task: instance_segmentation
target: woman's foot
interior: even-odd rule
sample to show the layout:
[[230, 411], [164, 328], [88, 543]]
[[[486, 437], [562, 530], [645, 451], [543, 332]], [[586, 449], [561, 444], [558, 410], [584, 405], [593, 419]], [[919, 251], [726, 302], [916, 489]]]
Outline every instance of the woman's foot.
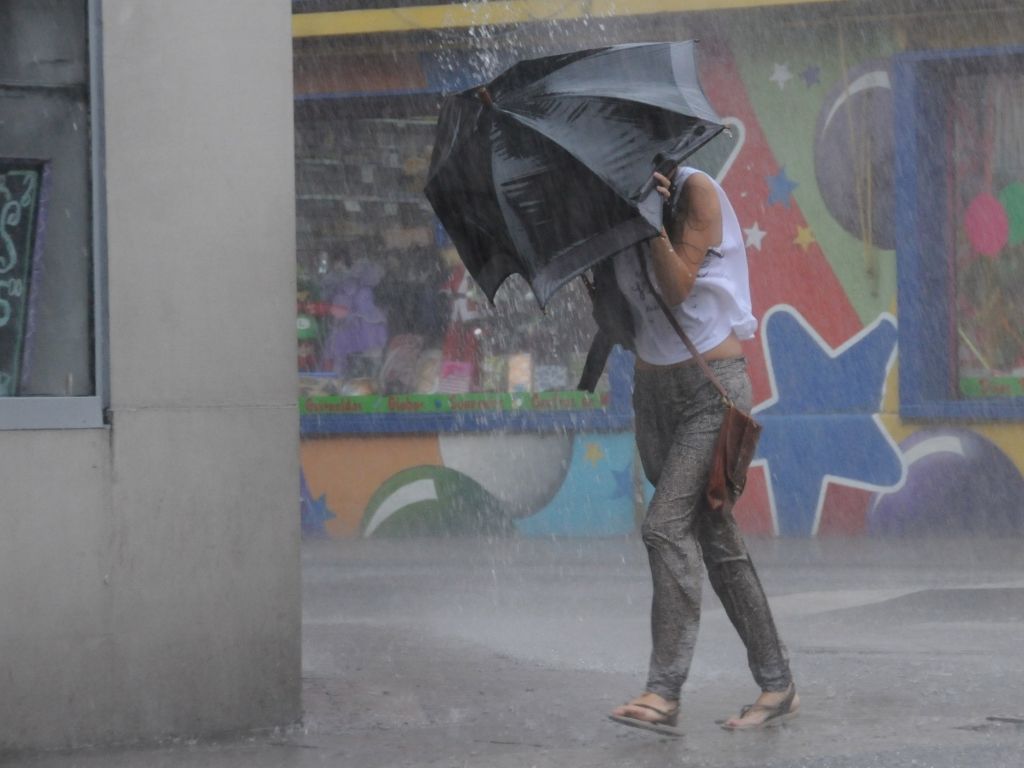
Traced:
[[725, 730], [749, 730], [770, 727], [781, 723], [794, 717], [799, 710], [800, 702], [794, 683], [791, 683], [788, 688], [783, 691], [763, 691], [754, 704], [743, 707], [739, 715], [720, 723]]
[[621, 724], [653, 731], [667, 735], [678, 736], [682, 734], [676, 728], [678, 719], [679, 707], [678, 701], [668, 700], [657, 694], [650, 692], [646, 692], [627, 703], [616, 708], [608, 715], [612, 720]]

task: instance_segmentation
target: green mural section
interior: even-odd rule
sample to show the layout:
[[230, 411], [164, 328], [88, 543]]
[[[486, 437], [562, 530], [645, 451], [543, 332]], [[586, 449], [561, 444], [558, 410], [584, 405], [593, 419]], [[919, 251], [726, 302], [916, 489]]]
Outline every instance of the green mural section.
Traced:
[[[812, 27], [772, 27], [770, 35], [751, 29], [737, 33], [731, 43], [738, 67], [774, 160], [796, 186], [791, 194], [810, 226], [811, 232], [862, 321], [867, 323], [894, 306], [896, 277], [893, 226], [891, 93], [888, 66], [896, 44], [884, 31], [861, 26], [852, 32], [832, 23]], [[797, 241], [792, 246], [806, 248], [809, 243]]]
[[381, 486], [369, 501], [360, 528], [362, 537], [393, 538], [424, 536], [494, 536], [511, 534], [514, 530], [514, 524], [501, 502], [475, 481], [460, 472], [444, 467], [422, 466], [400, 471]]
[[299, 415], [366, 414], [402, 413], [407, 414], [442, 414], [537, 411], [542, 412], [596, 410], [609, 406], [609, 397], [607, 393], [592, 394], [575, 390], [559, 390], [534, 393], [483, 392], [462, 394], [327, 396], [314, 396], [299, 398]]

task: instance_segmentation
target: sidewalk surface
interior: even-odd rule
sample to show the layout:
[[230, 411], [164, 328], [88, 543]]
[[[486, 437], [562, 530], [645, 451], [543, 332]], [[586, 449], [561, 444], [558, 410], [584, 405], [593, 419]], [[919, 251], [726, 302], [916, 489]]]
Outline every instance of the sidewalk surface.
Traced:
[[1024, 766], [1024, 541], [750, 541], [751, 549], [789, 651], [804, 706], [797, 721], [767, 732], [726, 733], [713, 724], [757, 696], [745, 663], [745, 653], [709, 587], [705, 591], [705, 612], [692, 675], [683, 692], [683, 739], [670, 739], [614, 724], [604, 716], [610, 708], [641, 691], [649, 648], [648, 611], [650, 588], [642, 543], [633, 538], [609, 540], [452, 539], [448, 540], [309, 542], [304, 547], [304, 723], [287, 729], [217, 741], [180, 741], [139, 747], [0, 757], [0, 764], [45, 768], [202, 767], [415, 766], [522, 768], [626, 766], [897, 768], [915, 766], [982, 768]]

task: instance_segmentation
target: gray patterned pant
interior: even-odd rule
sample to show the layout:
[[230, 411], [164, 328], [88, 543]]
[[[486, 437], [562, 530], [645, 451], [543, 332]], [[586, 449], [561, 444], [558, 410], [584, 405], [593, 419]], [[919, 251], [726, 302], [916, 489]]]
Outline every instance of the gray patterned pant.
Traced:
[[[712, 450], [725, 411], [719, 394], [696, 364], [653, 370], [637, 368], [633, 395], [637, 444], [645, 474], [656, 489], [642, 526], [642, 536], [648, 552], [653, 582], [651, 622], [653, 645], [646, 689], [670, 700], [677, 700], [691, 664], [700, 620], [703, 559], [713, 588], [746, 647], [749, 666], [757, 684], [765, 691], [784, 691], [792, 681], [786, 651], [777, 634], [768, 603], [732, 514], [713, 514], [705, 507], [704, 496]], [[751, 387], [744, 358], [708, 361], [736, 405], [748, 412], [751, 406]]]

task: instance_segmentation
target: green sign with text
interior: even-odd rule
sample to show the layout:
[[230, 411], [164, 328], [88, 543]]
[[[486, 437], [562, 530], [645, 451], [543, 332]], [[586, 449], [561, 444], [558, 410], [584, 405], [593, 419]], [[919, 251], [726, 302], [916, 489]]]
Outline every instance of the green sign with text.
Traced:
[[38, 161], [0, 158], [0, 396], [9, 396], [17, 393], [26, 328], [28, 298], [43, 168], [43, 164]]
[[600, 409], [608, 406], [608, 394], [591, 394], [574, 390], [536, 393], [485, 393], [410, 395], [314, 396], [299, 398], [300, 415], [335, 414], [376, 414], [393, 413], [416, 414], [543, 411], [571, 411]]

